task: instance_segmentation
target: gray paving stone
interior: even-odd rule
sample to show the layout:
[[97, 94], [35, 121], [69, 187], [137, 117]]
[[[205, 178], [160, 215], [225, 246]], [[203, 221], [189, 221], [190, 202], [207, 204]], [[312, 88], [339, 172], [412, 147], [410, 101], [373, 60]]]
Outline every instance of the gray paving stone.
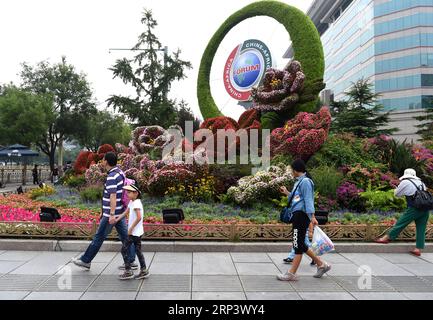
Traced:
[[412, 255], [406, 254], [386, 253], [382, 253], [380, 254], [376, 254], [380, 257], [381, 257], [394, 264], [412, 264], [421, 263], [424, 261], [420, 258]]
[[112, 292], [116, 291], [127, 292], [133, 292], [138, 291], [139, 287], [141, 284], [142, 280], [120, 280], [117, 276], [109, 275], [101, 275], [94, 281], [87, 291], [90, 292]]
[[407, 300], [409, 299], [402, 294], [397, 292], [351, 292], [352, 295], [358, 300], [371, 300], [375, 301], [380, 300], [378, 301], [389, 300]]
[[276, 275], [272, 276], [240, 276], [241, 281], [245, 292], [293, 292], [294, 290], [290, 282], [286, 282], [280, 281], [276, 278]]
[[419, 276], [433, 276], [433, 264], [422, 262], [421, 263], [413, 264], [397, 264], [397, 266], [408, 271], [414, 275]]
[[0, 255], [0, 261], [28, 261], [43, 253], [44, 252], [28, 251], [7, 251]]
[[[79, 276], [96, 276], [101, 274], [105, 269], [107, 267], [107, 263], [96, 263], [92, 262], [90, 270], [85, 269], [77, 266], [71, 262], [59, 269], [56, 275], [60, 275], [66, 273]], [[119, 273], [121, 272], [119, 269]]]
[[[433, 263], [433, 253], [423, 253], [421, 257], [421, 259], [431, 263]], [[1, 255], [0, 258], [1, 260]]]
[[380, 279], [373, 277], [371, 279], [371, 288], [366, 287], [366, 285], [370, 285], [369, 283], [365, 283], [360, 277], [342, 276], [332, 276], [333, 280], [341, 286], [345, 290], [349, 292], [392, 292], [395, 290], [390, 285]]
[[411, 300], [433, 300], [433, 293], [423, 292], [424, 293], [418, 292], [405, 292], [401, 294], [405, 295], [404, 296]]
[[149, 269], [152, 274], [168, 274], [175, 275], [173, 274], [184, 275], [191, 275], [192, 271], [192, 267], [191, 263], [157, 263], [153, 262]]
[[12, 271], [21, 266], [21, 265], [26, 262], [20, 261], [0, 261], [0, 274], [6, 274]]
[[346, 291], [330, 277], [326, 276], [320, 279], [312, 278], [314, 277], [310, 277], [300, 276], [299, 281], [291, 282], [291, 284], [297, 292], [333, 292]]
[[32, 292], [31, 294], [27, 296], [24, 300], [78, 300], [82, 296], [83, 292]]
[[[115, 257], [106, 267], [101, 274], [102, 275], [118, 275], [123, 271], [119, 270], [119, 266], [123, 265], [124, 263], [123, 259], [120, 253], [115, 256]], [[147, 267], [151, 266], [152, 261], [154, 254], [153, 252], [143, 252], [143, 253]], [[138, 261], [136, 258], [136, 262], [138, 265]]]
[[191, 300], [191, 293], [189, 292], [139, 292], [137, 296], [136, 300]]
[[242, 253], [234, 252], [232, 253], [231, 254], [232, 258], [235, 263], [242, 263], [246, 262], [253, 263], [268, 263], [272, 262], [272, 261], [269, 256], [265, 253]]
[[298, 293], [304, 301], [305, 300], [355, 300], [355, 298], [350, 294], [346, 292], [298, 292]]
[[201, 292], [239, 292], [243, 290], [240, 280], [238, 276], [216, 276], [207, 275], [203, 276], [193, 276], [193, 287], [192, 291]]
[[119, 253], [115, 252], [99, 252], [93, 260], [92, 263], [107, 263], [112, 261], [114, 257]]
[[181, 252], [156, 252], [152, 263], [187, 263], [191, 264], [192, 262], [192, 253], [190, 252], [183, 253]]
[[258, 301], [265, 300], [301, 300], [301, 298], [297, 293], [293, 292], [246, 292], [247, 300], [254, 300]]
[[433, 286], [425, 279], [420, 278], [415, 276], [411, 277], [391, 276], [386, 277], [378, 277], [383, 281], [393, 287], [396, 291], [401, 292], [433, 292]]
[[193, 292], [192, 295], [192, 300], [246, 300], [246, 295], [242, 292], [218, 292], [214, 293], [208, 292]]
[[190, 275], [151, 275], [147, 280], [146, 278], [141, 286], [140, 291], [149, 292], [191, 292], [191, 282], [192, 280]]
[[0, 255], [1, 255], [7, 251], [4, 250], [0, 250]]
[[0, 278], [0, 291], [31, 291], [35, 290], [35, 289], [49, 278], [48, 276], [38, 275], [23, 275], [7, 274]]
[[413, 274], [406, 270], [401, 268], [376, 254], [368, 254], [350, 253], [341, 254], [342, 256], [354, 262], [359, 266], [366, 266], [371, 268], [373, 276], [386, 276], [391, 274], [395, 276], [412, 276]]
[[87, 292], [79, 299], [82, 300], [134, 300], [137, 294], [136, 292], [125, 292], [118, 291], [114, 292]]
[[239, 275], [272, 275], [276, 276], [279, 272], [279, 271], [276, 266], [272, 263], [235, 263], [235, 265]]
[[70, 262], [71, 258], [75, 254], [67, 252], [44, 252], [11, 272], [11, 274], [25, 274], [48, 275], [52, 275], [58, 272], [62, 267]]
[[230, 254], [225, 252], [226, 253], [193, 253], [193, 275], [237, 275], [236, 269], [231, 258]]
[[[352, 263], [351, 261], [347, 259], [343, 256], [337, 253], [333, 252], [331, 252], [321, 257], [321, 259], [322, 259], [329, 263], [334, 265], [339, 264], [348, 264]], [[306, 256], [303, 257], [309, 260], [310, 258]]]
[[44, 292], [85, 292], [96, 278], [96, 276], [80, 276], [72, 275], [70, 280], [62, 276], [54, 276], [37, 288], [35, 291]]
[[329, 272], [328, 274], [332, 276], [357, 276], [359, 275], [358, 271], [360, 267], [354, 264], [332, 264], [332, 268]]
[[0, 300], [22, 300], [31, 292], [27, 291], [1, 291], [1, 288], [0, 291]]

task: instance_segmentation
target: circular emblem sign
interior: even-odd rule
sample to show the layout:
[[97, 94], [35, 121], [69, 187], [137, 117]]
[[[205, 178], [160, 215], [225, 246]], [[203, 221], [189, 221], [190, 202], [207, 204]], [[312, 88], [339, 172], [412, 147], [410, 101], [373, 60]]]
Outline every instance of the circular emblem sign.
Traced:
[[224, 83], [227, 93], [233, 98], [240, 101], [248, 101], [251, 97], [251, 89], [255, 86], [259, 85], [263, 77], [266, 70], [272, 67], [272, 59], [271, 54], [267, 46], [262, 41], [253, 39], [252, 40], [248, 40], [234, 48], [227, 60], [224, 70]]

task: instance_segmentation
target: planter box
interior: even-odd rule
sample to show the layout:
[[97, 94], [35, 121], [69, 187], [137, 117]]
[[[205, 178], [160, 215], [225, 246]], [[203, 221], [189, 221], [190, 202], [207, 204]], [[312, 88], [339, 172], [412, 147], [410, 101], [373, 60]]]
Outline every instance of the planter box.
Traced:
[[[235, 241], [243, 242], [254, 241], [290, 241], [292, 236], [292, 225], [258, 225], [224, 224], [220, 225], [208, 224], [197, 225], [179, 224], [175, 225], [165, 224], [145, 224], [143, 240], [180, 240]], [[68, 239], [91, 239], [97, 230], [97, 223], [51, 223], [29, 222], [0, 222], [0, 238], [31, 238], [42, 239], [46, 238], [59, 240]], [[371, 241], [385, 234], [391, 227], [387, 225], [330, 225], [320, 226], [333, 241], [348, 241], [361, 242]], [[411, 225], [401, 234], [398, 240], [415, 241], [415, 226]], [[426, 233], [426, 241], [433, 241], [433, 225], [428, 225]], [[117, 239], [117, 234], [114, 228], [113, 232], [109, 235], [108, 239]]]

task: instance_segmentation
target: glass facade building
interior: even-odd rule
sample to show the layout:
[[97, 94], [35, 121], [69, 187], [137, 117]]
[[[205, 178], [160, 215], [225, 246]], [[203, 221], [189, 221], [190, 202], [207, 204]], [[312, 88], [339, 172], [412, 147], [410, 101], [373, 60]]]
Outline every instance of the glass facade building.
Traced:
[[[433, 103], [433, 0], [315, 0], [307, 13], [315, 24], [321, 35], [325, 56], [325, 63], [326, 67], [324, 81], [327, 85], [325, 90], [332, 99], [341, 100], [346, 98], [344, 92], [355, 82], [361, 78], [368, 78], [374, 86], [374, 91], [380, 94], [380, 99], [386, 110], [392, 110], [396, 120], [396, 122], [411, 119], [424, 109]], [[414, 138], [413, 134], [415, 130], [413, 120], [400, 135]], [[290, 57], [290, 49], [284, 57]]]

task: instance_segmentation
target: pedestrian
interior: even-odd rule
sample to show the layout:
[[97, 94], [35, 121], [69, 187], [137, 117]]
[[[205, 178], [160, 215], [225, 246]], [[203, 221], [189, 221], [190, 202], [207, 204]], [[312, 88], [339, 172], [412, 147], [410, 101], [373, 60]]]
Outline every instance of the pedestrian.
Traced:
[[35, 165], [32, 171], [33, 180], [33, 184], [35, 185], [39, 185], [39, 180], [38, 165], [35, 164]]
[[53, 169], [52, 176], [53, 174], [53, 184], [57, 184], [59, 176], [59, 169], [57, 165], [55, 165]]
[[[308, 229], [308, 233], [306, 233], [305, 240], [305, 245], [309, 248], [311, 247], [310, 236], [312, 239], [314, 227], [312, 223], [311, 222]], [[291, 249], [287, 258], [283, 259], [284, 263], [289, 264], [290, 264], [293, 262], [295, 255], [295, 251], [293, 245]], [[310, 264], [311, 266], [315, 266], [315, 263], [313, 259]]]
[[406, 169], [403, 176], [400, 179], [400, 183], [395, 191], [395, 196], [400, 197], [405, 196], [407, 201], [407, 208], [403, 215], [398, 220], [392, 229], [383, 237], [376, 240], [375, 242], [381, 244], [387, 244], [391, 241], [394, 241], [399, 235], [410, 223], [415, 222], [416, 226], [416, 248], [409, 253], [418, 257], [421, 256], [421, 250], [425, 248], [425, 235], [429, 217], [429, 210], [420, 210], [414, 207], [414, 202], [413, 197], [419, 189], [427, 190], [426, 186], [417, 175], [415, 169]]
[[[108, 172], [108, 173], [104, 187], [102, 205], [102, 214], [98, 229], [91, 243], [83, 255], [78, 259], [72, 259], [73, 264], [88, 270], [91, 266], [91, 262], [97, 254], [106, 238], [111, 232], [114, 225], [122, 243], [128, 239], [128, 231], [125, 217], [116, 221], [115, 217], [123, 213], [125, 208], [123, 207], [122, 198], [124, 183], [124, 174], [117, 166], [117, 155], [112, 152], [105, 153], [102, 163]], [[138, 265], [134, 263], [135, 257], [135, 250], [133, 246], [131, 246], [129, 256], [130, 258], [131, 268], [135, 270], [138, 269]], [[119, 267], [122, 271], [125, 267], [124, 265]]]
[[[147, 270], [144, 257], [141, 251], [141, 238], [144, 233], [143, 224], [143, 206], [141, 200], [141, 193], [136, 185], [133, 184], [122, 188], [127, 191], [127, 196], [130, 201], [127, 210], [122, 214], [116, 217], [116, 221], [122, 219], [128, 214], [128, 237], [123, 243], [121, 251], [124, 261], [125, 269], [124, 273], [119, 276], [119, 279], [124, 280], [133, 279], [143, 279], [149, 277], [149, 271]], [[134, 256], [136, 255], [140, 264], [140, 271], [138, 275], [134, 276], [134, 273], [131, 269], [130, 261], [132, 257], [128, 257], [132, 244], [135, 248]]]
[[[289, 210], [293, 215], [292, 221], [293, 229], [293, 247], [295, 251], [295, 256], [292, 263], [292, 267], [285, 273], [277, 276], [278, 280], [285, 281], [297, 281], [298, 278], [296, 274], [300, 265], [304, 252], [313, 260], [317, 266], [317, 271], [314, 277], [319, 279], [326, 273], [331, 270], [331, 266], [316, 255], [305, 243], [305, 239], [310, 223], [317, 227], [318, 223], [315, 217], [314, 198], [314, 183], [307, 175], [305, 162], [300, 159], [296, 159], [291, 165], [296, 181], [291, 196], [292, 200], [290, 204]], [[284, 186], [279, 190], [288, 196], [290, 194]]]

